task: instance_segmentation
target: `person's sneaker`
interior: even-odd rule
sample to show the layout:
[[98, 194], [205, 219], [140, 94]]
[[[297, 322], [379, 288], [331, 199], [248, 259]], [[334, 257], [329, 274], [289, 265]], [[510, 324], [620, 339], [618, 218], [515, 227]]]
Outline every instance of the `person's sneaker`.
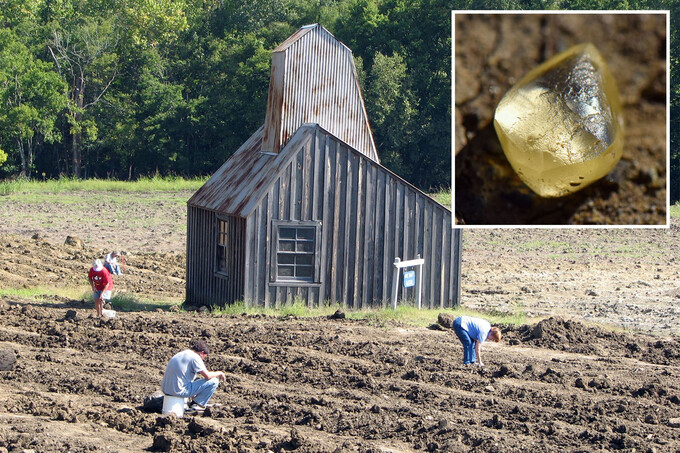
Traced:
[[204, 411], [205, 409], [205, 407], [199, 404], [194, 402], [189, 407], [186, 412], [191, 413], [199, 413]]

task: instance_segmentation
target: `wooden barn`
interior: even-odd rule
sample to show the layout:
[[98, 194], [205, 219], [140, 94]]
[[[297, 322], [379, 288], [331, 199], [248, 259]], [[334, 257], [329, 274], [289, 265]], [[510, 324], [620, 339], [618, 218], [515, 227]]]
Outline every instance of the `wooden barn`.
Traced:
[[[391, 299], [395, 258], [406, 260], [422, 257], [422, 299], [424, 308], [450, 307], [458, 303], [460, 264], [460, 231], [452, 229], [452, 212], [380, 164], [359, 87], [351, 51], [320, 25], [305, 26], [274, 50], [265, 124], [256, 131], [188, 201], [186, 304], [220, 306], [242, 300], [249, 304], [277, 307], [301, 297], [311, 306], [339, 302], [350, 308], [387, 307]], [[415, 298], [414, 290], [399, 285], [399, 297]]]

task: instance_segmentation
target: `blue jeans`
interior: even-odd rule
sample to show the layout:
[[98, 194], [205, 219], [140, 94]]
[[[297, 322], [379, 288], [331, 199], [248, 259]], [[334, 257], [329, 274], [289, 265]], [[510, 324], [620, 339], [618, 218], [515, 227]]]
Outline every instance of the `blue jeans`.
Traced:
[[106, 267], [112, 275], [122, 275], [122, 271], [121, 270], [120, 265], [115, 265], [115, 268], [112, 264], [108, 263], [106, 263], [105, 262], [104, 267]]
[[209, 400], [218, 387], [219, 383], [218, 377], [208, 380], [201, 378], [189, 383], [182, 394], [173, 395], [186, 398], [192, 398], [194, 403], [200, 404], [202, 406], [206, 406]]
[[455, 319], [452, 326], [454, 331], [461, 342], [463, 346], [463, 363], [467, 365], [476, 362], [475, 343], [470, 337], [467, 331], [461, 327], [461, 317]]

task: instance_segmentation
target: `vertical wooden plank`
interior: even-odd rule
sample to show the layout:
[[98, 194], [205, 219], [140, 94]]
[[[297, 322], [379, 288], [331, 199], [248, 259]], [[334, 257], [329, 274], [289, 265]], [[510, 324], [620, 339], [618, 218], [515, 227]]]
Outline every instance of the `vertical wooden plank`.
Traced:
[[335, 186], [335, 197], [333, 201], [334, 208], [333, 225], [333, 229], [331, 274], [331, 301], [345, 303], [343, 296], [343, 290], [344, 286], [343, 277], [344, 272], [342, 268], [344, 261], [345, 218], [346, 214], [345, 208], [345, 204], [347, 173], [347, 166], [345, 161], [341, 157], [341, 146], [333, 139], [329, 148], [329, 161], [334, 161], [331, 183]]
[[385, 203], [384, 205], [385, 225], [383, 245], [384, 252], [383, 265], [383, 274], [385, 278], [383, 280], [383, 307], [387, 307], [390, 303], [392, 282], [391, 280], [393, 263], [395, 258], [394, 252], [395, 230], [394, 220], [395, 204], [395, 182], [393, 176], [387, 176], [385, 187]]
[[451, 263], [449, 258], [450, 254], [450, 248], [452, 247], [451, 238], [451, 216], [443, 215], [442, 218], [442, 263], [440, 281], [440, 291], [441, 295], [439, 305], [440, 308], [446, 308], [449, 304], [450, 295], [448, 285]]
[[[399, 257], [401, 260], [405, 260], [403, 245], [404, 227], [403, 221], [404, 201], [404, 185], [398, 180], [395, 185], [395, 224], [394, 251], [395, 257]], [[402, 300], [404, 297], [403, 286], [400, 284], [398, 288], [397, 300]]]
[[[441, 271], [442, 243], [442, 234], [441, 230], [442, 222], [440, 209], [433, 207], [432, 238], [433, 248], [432, 252], [433, 256], [432, 264], [430, 274], [431, 295], [427, 303], [433, 303], [441, 297], [439, 281], [439, 276]], [[429, 308], [435, 308], [433, 306]]]
[[321, 134], [317, 127], [315, 134], [313, 184], [314, 200], [311, 220], [323, 220], [327, 198], [326, 191], [330, 189], [325, 171], [327, 165], [326, 158], [327, 153], [326, 148], [329, 139], [325, 134]]
[[306, 144], [305, 147], [299, 150], [293, 163], [293, 179], [291, 183], [291, 189], [293, 192], [293, 198], [294, 202], [291, 206], [291, 220], [303, 220], [302, 204], [303, 200], [303, 192], [304, 176], [303, 172], [304, 166], [304, 161], [308, 144]]
[[330, 284], [331, 250], [333, 228], [332, 217], [333, 207], [331, 201], [334, 196], [335, 185], [331, 182], [331, 169], [332, 163], [330, 159], [328, 149], [330, 140], [324, 135], [320, 135], [317, 129], [317, 137], [315, 153], [315, 180], [314, 189], [319, 195], [317, 198], [318, 202], [314, 206], [318, 205], [313, 216], [315, 220], [321, 219], [320, 252], [319, 257], [320, 261], [320, 284], [318, 298], [319, 304], [325, 303], [327, 299], [330, 299], [330, 292], [327, 283]]
[[366, 191], [365, 187], [366, 181], [366, 165], [364, 159], [357, 157], [356, 161], [358, 166], [356, 191], [354, 195], [356, 206], [353, 212], [355, 212], [356, 229], [354, 245], [354, 271], [353, 276], [354, 298], [354, 308], [364, 308], [364, 302], [362, 298], [362, 287], [364, 260], [364, 232], [367, 219], [365, 210], [366, 204]]
[[376, 172], [376, 181], [374, 190], [376, 198], [375, 207], [374, 248], [373, 297], [373, 305], [377, 308], [382, 307], [383, 293], [383, 288], [382, 284], [383, 280], [384, 260], [384, 239], [386, 227], [385, 222], [385, 189], [386, 173], [378, 169]]
[[272, 247], [275, 245], [271, 243], [272, 229], [272, 216], [276, 216], [278, 213], [278, 189], [279, 185], [276, 181], [270, 189], [266, 198], [267, 214], [263, 241], [264, 240], [265, 245], [264, 266], [263, 274], [261, 278], [263, 285], [263, 304], [265, 308], [271, 308], [271, 291], [269, 290], [269, 286], [271, 277], [272, 259]]
[[254, 234], [251, 238], [251, 240], [254, 244], [253, 257], [251, 266], [253, 270], [253, 291], [252, 289], [253, 298], [252, 303], [256, 306], [260, 306], [260, 283], [261, 277], [260, 266], [261, 262], [260, 257], [262, 246], [260, 234], [260, 225], [261, 211], [259, 205], [251, 215], [253, 223], [253, 230]]
[[205, 224], [209, 229], [202, 246], [203, 253], [204, 267], [207, 271], [202, 274], [204, 275], [202, 284], [205, 289], [205, 293], [204, 300], [200, 302], [203, 304], [209, 301], [213, 301], [218, 298], [215, 289], [215, 283], [213, 275], [214, 269], [214, 261], [210, 253], [210, 245], [215, 243], [214, 240], [216, 239], [215, 230], [216, 217], [208, 212], [204, 213]]
[[300, 220], [318, 220], [312, 215], [316, 202], [316, 198], [322, 194], [315, 190], [314, 180], [315, 174], [314, 170], [315, 162], [315, 151], [317, 147], [318, 136], [315, 134], [314, 138], [308, 141], [304, 148], [300, 153], [302, 158], [303, 166], [302, 171], [301, 198], [302, 206]]
[[193, 246], [192, 242], [193, 238], [196, 234], [192, 227], [193, 219], [193, 208], [187, 204], [187, 233], [186, 256], [185, 283], [185, 301], [190, 304], [193, 299], [192, 273], [193, 263], [192, 258], [194, 257]]
[[268, 270], [267, 265], [268, 264], [267, 255], [268, 250], [267, 243], [268, 220], [268, 196], [266, 196], [257, 209], [258, 213], [258, 252], [259, 256], [258, 275], [257, 281], [258, 283], [258, 306], [263, 306], [265, 302], [268, 282], [267, 279]]
[[291, 194], [291, 178], [293, 163], [291, 163], [285, 167], [281, 173], [280, 182], [280, 196], [279, 219], [291, 219], [291, 199], [293, 198]]
[[248, 240], [246, 233], [246, 219], [240, 218], [238, 223], [240, 228], [238, 228], [240, 233], [239, 240], [240, 257], [239, 266], [240, 270], [239, 275], [239, 290], [238, 295], [236, 300], [244, 300], [244, 295], [245, 281], [244, 276], [246, 265], [246, 244]]
[[[255, 297], [253, 285], [254, 277], [253, 272], [254, 268], [252, 264], [255, 251], [253, 248], [254, 242], [251, 240], [245, 240], [245, 253], [246, 259], [244, 273], [244, 280], [245, 284], [244, 293], [244, 300], [246, 304], [253, 303]], [[251, 214], [246, 220], [246, 234], [247, 238], [253, 238], [255, 234], [255, 227], [253, 217]]]
[[366, 168], [365, 172], [366, 178], [365, 188], [364, 219], [365, 219], [363, 240], [364, 248], [362, 255], [363, 266], [362, 273], [362, 307], [369, 307], [373, 306], [373, 276], [375, 275], [374, 262], [375, 245], [374, 234], [376, 214], [375, 210], [376, 202], [376, 192], [375, 188], [376, 184], [376, 172], [375, 167], [366, 161]]
[[346, 306], [353, 307], [352, 293], [350, 276], [354, 270], [349, 268], [352, 266], [350, 250], [352, 242], [352, 234], [355, 214], [352, 208], [352, 203], [353, 193], [355, 185], [353, 181], [355, 171], [353, 167], [351, 155], [343, 146], [343, 157], [345, 158], [341, 165], [346, 165], [346, 182], [344, 198], [344, 216], [345, 224], [343, 230], [344, 241], [346, 245], [343, 249], [343, 265], [342, 269], [343, 275], [343, 287], [342, 298]]
[[423, 214], [423, 237], [424, 235], [423, 250], [425, 261], [423, 265], [423, 281], [422, 296], [424, 301], [429, 301], [431, 296], [430, 285], [428, 284], [432, 259], [432, 251], [431, 222], [432, 206], [430, 203], [424, 205]]

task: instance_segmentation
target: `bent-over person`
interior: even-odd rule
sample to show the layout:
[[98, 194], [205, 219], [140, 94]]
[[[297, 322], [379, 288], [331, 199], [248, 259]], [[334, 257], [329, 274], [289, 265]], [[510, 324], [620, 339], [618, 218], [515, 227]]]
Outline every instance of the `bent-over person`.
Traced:
[[463, 346], [463, 363], [467, 365], [476, 363], [480, 366], [484, 366], [481, 356], [481, 346], [487, 339], [498, 343], [502, 338], [502, 333], [498, 327], [492, 327], [488, 321], [480, 318], [465, 316], [461, 316], [454, 320], [452, 327], [461, 342]]

